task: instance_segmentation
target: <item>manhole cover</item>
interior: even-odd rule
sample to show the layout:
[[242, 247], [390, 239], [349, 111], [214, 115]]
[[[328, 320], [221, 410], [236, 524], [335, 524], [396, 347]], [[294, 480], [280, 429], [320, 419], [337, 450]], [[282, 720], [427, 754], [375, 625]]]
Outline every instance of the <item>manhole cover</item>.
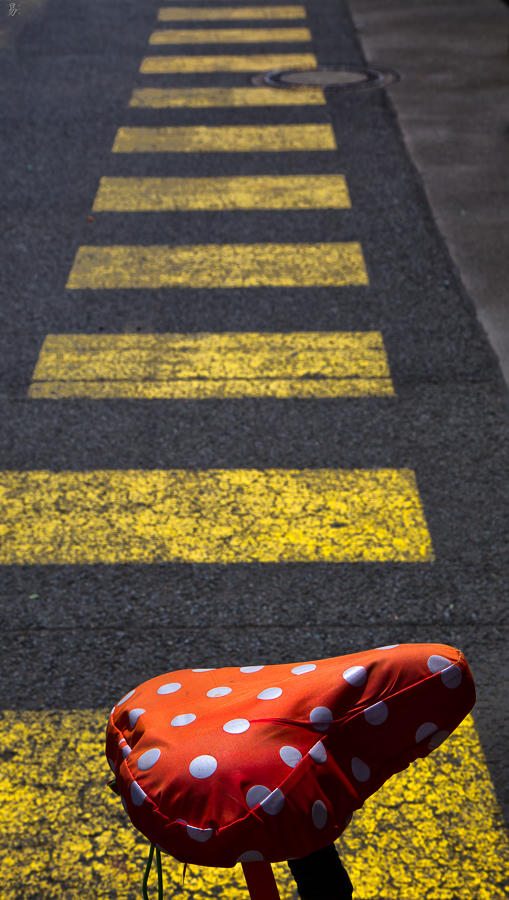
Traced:
[[329, 65], [307, 70], [301, 69], [292, 69], [280, 71], [275, 71], [255, 76], [252, 81], [258, 85], [264, 85], [280, 89], [297, 90], [312, 86], [319, 86], [329, 91], [355, 91], [381, 87], [399, 79], [397, 73], [387, 69], [378, 69], [349, 65]]

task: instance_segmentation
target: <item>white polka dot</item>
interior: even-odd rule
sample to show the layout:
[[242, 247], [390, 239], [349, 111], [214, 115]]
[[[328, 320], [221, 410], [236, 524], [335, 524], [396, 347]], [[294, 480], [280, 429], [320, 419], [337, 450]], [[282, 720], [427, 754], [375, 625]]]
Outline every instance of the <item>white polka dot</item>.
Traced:
[[170, 724], [175, 727], [181, 727], [189, 724], [195, 721], [197, 717], [193, 714], [189, 713], [190, 714], [181, 714], [173, 718]]
[[168, 683], [158, 688], [157, 693], [160, 695], [164, 695], [173, 693], [181, 689], [182, 685], [179, 683]]
[[122, 747], [121, 749], [122, 755], [124, 759], [128, 757], [131, 752], [131, 748], [125, 743]]
[[117, 706], [121, 705], [122, 704], [133, 696], [135, 692], [135, 688], [129, 692], [118, 702]]
[[120, 797], [122, 805], [126, 814], [128, 815], [128, 809], [127, 804], [123, 796]]
[[319, 741], [310, 749], [309, 754], [313, 761], [317, 764], [322, 764], [326, 762], [327, 758], [327, 753], [325, 748], [322, 742]]
[[381, 701], [369, 707], [364, 711], [364, 715], [367, 722], [372, 725], [379, 725], [385, 722], [388, 716], [388, 706], [382, 701]]
[[299, 750], [291, 746], [283, 746], [280, 750], [280, 756], [285, 764], [292, 768], [296, 766], [302, 759], [302, 755]]
[[213, 668], [195, 668], [197, 669], [193, 669], [192, 672], [197, 673], [202, 673], [211, 671], [215, 671], [215, 669]]
[[133, 781], [130, 788], [132, 802], [133, 802], [135, 806], [141, 806], [143, 803], [147, 796], [143, 789], [138, 785], [136, 781]]
[[392, 645], [387, 645], [376, 648], [377, 650], [381, 650], [392, 649], [396, 648], [400, 646], [399, 644], [394, 644]]
[[451, 666], [451, 661], [441, 656], [437, 655], [433, 655], [429, 657], [427, 662], [428, 668], [432, 674], [435, 674], [450, 666]]
[[449, 732], [445, 731], [446, 730], [441, 730], [434, 733], [428, 745], [430, 750], [433, 750], [440, 746], [449, 736]]
[[428, 722], [423, 724], [417, 729], [415, 737], [416, 745], [422, 741], [438, 730], [438, 727], [434, 723]]
[[189, 836], [194, 840], [200, 842], [205, 842], [209, 840], [212, 836], [213, 832], [212, 828], [203, 829], [187, 825], [187, 832]]
[[350, 685], [358, 687], [364, 685], [367, 679], [367, 671], [365, 667], [361, 666], [354, 666], [343, 672], [343, 677]]
[[328, 729], [333, 720], [332, 712], [327, 707], [317, 707], [312, 710], [310, 714], [310, 721], [314, 729], [320, 731], [324, 731]]
[[441, 675], [442, 681], [447, 688], [452, 689], [457, 688], [461, 684], [462, 678], [462, 673], [460, 667], [457, 665], [453, 665], [441, 671]]
[[291, 673], [297, 675], [308, 673], [313, 671], [317, 668], [316, 664], [302, 664], [304, 665], [299, 665], [295, 667], [291, 670]]
[[110, 717], [113, 716], [113, 715], [115, 711], [116, 707], [114, 706], [110, 712]]
[[235, 719], [228, 722], [223, 726], [223, 730], [227, 733], [232, 734], [240, 734], [246, 732], [250, 727], [250, 722], [246, 719], [239, 718], [241, 719]]
[[369, 778], [371, 774], [369, 766], [363, 762], [360, 758], [354, 757], [351, 762], [352, 771], [354, 776], [358, 781], [362, 782], [366, 782]]
[[145, 771], [151, 768], [159, 759], [161, 755], [161, 750], [156, 748], [148, 750], [141, 754], [139, 758], [137, 763], [138, 767], [141, 771]]
[[145, 709], [138, 708], [130, 711], [129, 714], [129, 722], [131, 730], [134, 728], [140, 716], [145, 713]]
[[258, 665], [256, 666], [252, 666], [242, 667], [240, 668], [240, 672], [244, 674], [249, 674], [254, 673], [260, 671], [266, 667], [263, 665]]
[[157, 844], [155, 844], [156, 848], [162, 853], [168, 853], [168, 851], [164, 849], [161, 845]]
[[268, 797], [271, 793], [270, 789], [262, 785], [255, 785], [247, 791], [246, 798], [246, 802], [249, 809], [252, 809], [259, 805], [262, 801]]
[[203, 779], [211, 776], [217, 770], [217, 761], [213, 756], [207, 755], [203, 755], [193, 759], [189, 767], [189, 770], [192, 776], [199, 779]]
[[280, 812], [284, 805], [285, 797], [280, 789], [275, 789], [267, 798], [261, 801], [261, 806], [265, 812], [271, 815], [276, 815]]
[[232, 692], [232, 688], [224, 686], [218, 687], [213, 688], [207, 692], [207, 697], [212, 698], [219, 698], [227, 695]]
[[236, 861], [237, 863], [248, 862], [263, 861], [264, 859], [263, 855], [259, 851], [251, 850], [252, 851], [247, 851], [240, 855]]
[[312, 819], [314, 824], [317, 829], [322, 829], [326, 824], [328, 815], [326, 806], [322, 801], [318, 800], [313, 804], [312, 811]]
[[276, 699], [281, 696], [283, 692], [281, 688], [277, 687], [272, 687], [264, 690], [257, 695], [257, 699], [268, 700]]
[[187, 826], [188, 823], [187, 820], [181, 819], [182, 818], [177, 818], [175, 821], [180, 824]]
[[108, 763], [113, 773], [116, 774], [115, 765], [114, 761], [110, 758], [108, 756]]

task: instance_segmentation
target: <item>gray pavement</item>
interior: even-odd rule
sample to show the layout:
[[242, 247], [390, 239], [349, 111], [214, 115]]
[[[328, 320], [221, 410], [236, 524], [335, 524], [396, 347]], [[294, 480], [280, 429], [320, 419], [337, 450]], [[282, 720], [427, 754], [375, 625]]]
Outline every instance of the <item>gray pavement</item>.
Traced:
[[[159, 4], [138, 5], [134, 0], [50, 0], [36, 25], [28, 22], [4, 56], [1, 104], [5, 127], [0, 179], [3, 271], [0, 467], [4, 469], [311, 467], [409, 467], [415, 471], [436, 554], [435, 564], [275, 565], [32, 566], [4, 567], [0, 602], [2, 706], [23, 709], [111, 706], [130, 685], [178, 667], [286, 661], [339, 654], [398, 641], [445, 641], [463, 648], [480, 688], [476, 719], [500, 802], [509, 815], [507, 656], [507, 602], [509, 423], [497, 361], [448, 253], [385, 91], [330, 95], [327, 109], [173, 110], [171, 124], [333, 122], [339, 153], [167, 155], [113, 157], [109, 151], [119, 125], [169, 123], [168, 111], [126, 109], [131, 90], [135, 85], [206, 84], [209, 76], [153, 78], [137, 74]], [[198, 401], [27, 401], [26, 392], [42, 341], [48, 332], [292, 331], [381, 329], [397, 393], [396, 399]], [[370, 287], [247, 290], [67, 291], [64, 286], [78, 245], [86, 243], [172, 243], [361, 240], [370, 278]], [[343, 172], [351, 192], [351, 211], [105, 214], [86, 221], [101, 175], [210, 175]], [[319, 62], [362, 62], [362, 52], [345, 5], [322, 0], [307, 8]], [[246, 75], [215, 75], [214, 84], [247, 84]], [[400, 68], [392, 58], [378, 56], [375, 62]], [[252, 53], [273, 49], [252, 44]]]
[[410, 154], [420, 173], [437, 223], [459, 272], [469, 297], [474, 301], [478, 316], [498, 357], [505, 380], [509, 384], [509, 269], [508, 236], [509, 231], [508, 130], [507, 99], [509, 84], [509, 54], [508, 49], [509, 9], [499, 0], [436, 0], [424, 3], [413, 0], [351, 0], [350, 5], [355, 25], [368, 61], [400, 72], [400, 81], [388, 89]]

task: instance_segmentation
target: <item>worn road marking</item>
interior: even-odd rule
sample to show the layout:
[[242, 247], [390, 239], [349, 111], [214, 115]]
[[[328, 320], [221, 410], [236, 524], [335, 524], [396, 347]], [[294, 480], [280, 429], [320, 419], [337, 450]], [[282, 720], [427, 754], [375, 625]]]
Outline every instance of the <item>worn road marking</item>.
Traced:
[[308, 28], [254, 28], [232, 29], [163, 29], [152, 32], [148, 42], [153, 45], [170, 44], [262, 43], [273, 42], [311, 42], [312, 38]]
[[214, 72], [247, 72], [251, 73], [266, 72], [278, 69], [301, 68], [316, 68], [317, 64], [316, 56], [310, 53], [296, 54], [233, 55], [209, 56], [150, 56], [143, 59], [139, 69], [141, 73], [148, 74]]
[[349, 208], [351, 205], [344, 176], [340, 175], [279, 176], [253, 176], [197, 178], [102, 177], [93, 206], [93, 211], [133, 211], [267, 209], [304, 209]]
[[409, 469], [345, 470], [214, 470], [201, 471], [179, 470], [116, 470], [81, 472], [0, 471], [0, 565], [69, 565], [176, 562], [226, 564], [256, 562], [266, 563], [291, 562], [392, 562], [421, 563], [433, 561], [433, 552], [414, 473]]
[[83, 246], [79, 248], [67, 284], [67, 288], [116, 289], [124, 288], [151, 289], [168, 287], [219, 288], [254, 287], [269, 286], [296, 287], [368, 285], [368, 278], [360, 244], [348, 243], [220, 245], [170, 246]]
[[[0, 731], [3, 756], [0, 789], [0, 872], [3, 900], [31, 897], [88, 900], [110, 897], [123, 900], [140, 895], [148, 847], [146, 839], [132, 827], [120, 801], [105, 785], [112, 777], [104, 757], [104, 732], [109, 710], [82, 710], [62, 711], [5, 711], [0, 714]], [[509, 869], [509, 844], [483, 753], [472, 719], [468, 717], [445, 743], [429, 757], [390, 779], [356, 814], [336, 846], [353, 882], [356, 900], [451, 900], [507, 900], [507, 873]], [[182, 865], [164, 855], [163, 864], [166, 893], [188, 900], [198, 897], [213, 897], [223, 900], [247, 895], [241, 865], [226, 870], [189, 865], [182, 885]], [[295, 900], [295, 886], [285, 862], [273, 865], [281, 900]]]
[[201, 7], [197, 8], [183, 7], [168, 7], [160, 8], [157, 17], [159, 21], [207, 21], [230, 20], [266, 20], [289, 19], [306, 19], [306, 11], [304, 6], [266, 6], [264, 7]]
[[134, 89], [129, 103], [130, 107], [158, 108], [223, 107], [244, 107], [300, 105], [322, 105], [326, 103], [323, 88], [309, 88], [295, 91], [289, 90], [274, 90], [270, 88], [244, 87], [195, 87], [193, 88], [140, 88]]
[[394, 396], [394, 392], [382, 336], [379, 332], [355, 333], [302, 333], [283, 334], [251, 333], [199, 334], [48, 335], [41, 350], [28, 395], [35, 399], [68, 397], [111, 398], [178, 398], [305, 397]]
[[134, 127], [122, 127], [118, 129], [112, 151], [125, 153], [140, 152], [274, 152], [335, 150], [336, 144], [333, 130], [330, 124], [304, 124], [306, 125], [214, 126]]

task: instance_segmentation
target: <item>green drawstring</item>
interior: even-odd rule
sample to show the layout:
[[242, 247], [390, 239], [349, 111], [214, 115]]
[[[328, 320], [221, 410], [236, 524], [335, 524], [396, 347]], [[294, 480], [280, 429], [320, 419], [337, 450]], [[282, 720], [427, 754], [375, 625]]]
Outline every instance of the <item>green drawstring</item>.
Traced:
[[154, 852], [154, 848], [156, 851], [156, 860], [158, 880], [158, 900], [163, 900], [163, 877], [160, 850], [151, 845], [144, 877], [142, 887], [144, 900], [149, 900], [147, 889], [148, 880], [152, 864]]
[[147, 890], [147, 885], [153, 858], [154, 850], [155, 849], [153, 845], [151, 845], [144, 877], [142, 887], [144, 900], [149, 900]]

